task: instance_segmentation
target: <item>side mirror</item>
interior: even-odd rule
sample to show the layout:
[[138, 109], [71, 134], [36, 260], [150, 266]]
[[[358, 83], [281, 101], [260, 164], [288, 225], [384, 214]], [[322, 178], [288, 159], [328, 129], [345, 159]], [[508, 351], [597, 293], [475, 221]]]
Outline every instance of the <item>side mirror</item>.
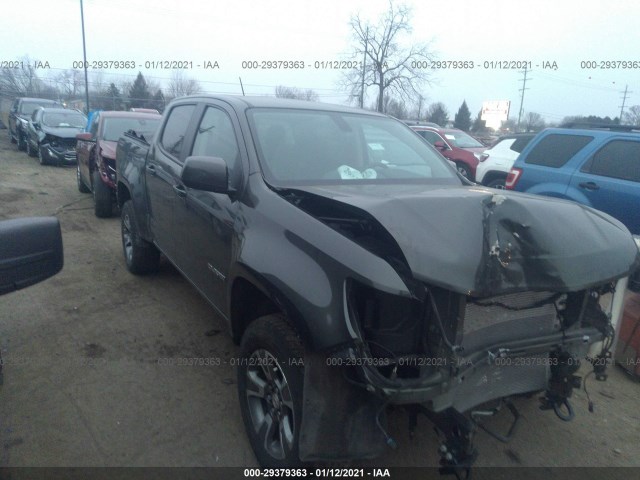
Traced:
[[62, 239], [59, 221], [56, 217], [32, 217], [8, 220], [0, 222], [0, 295], [24, 288], [44, 280], [58, 273], [63, 268], [63, 250]]
[[450, 148], [442, 141], [437, 141], [434, 143], [434, 147], [442, 151], [448, 150]]
[[181, 174], [181, 178], [185, 186], [189, 188], [217, 193], [230, 193], [228, 171], [226, 163], [223, 159], [218, 157], [196, 156], [190, 156], [185, 161]]
[[87, 141], [94, 141], [94, 139], [91, 132], [84, 132], [76, 135], [76, 139], [78, 140]]

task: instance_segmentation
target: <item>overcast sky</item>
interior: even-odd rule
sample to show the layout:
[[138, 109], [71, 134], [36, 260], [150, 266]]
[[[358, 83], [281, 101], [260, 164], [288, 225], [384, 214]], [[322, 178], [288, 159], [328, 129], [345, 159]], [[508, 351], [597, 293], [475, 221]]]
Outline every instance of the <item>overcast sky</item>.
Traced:
[[[640, 105], [640, 1], [484, 1], [405, 1], [413, 8], [412, 21], [413, 33], [402, 42], [427, 42], [440, 60], [471, 60], [477, 65], [473, 70], [440, 70], [424, 91], [428, 103], [443, 101], [452, 117], [465, 99], [474, 117], [485, 100], [512, 100], [511, 116], [518, 116], [522, 70], [483, 69], [484, 62], [517, 60], [533, 62], [524, 99], [524, 110], [538, 112], [548, 120], [557, 121], [568, 115], [618, 116], [626, 84], [631, 92], [625, 105]], [[84, 0], [88, 60], [131, 60], [143, 68], [145, 61], [180, 60], [193, 62], [193, 68], [184, 71], [185, 75], [197, 79], [206, 92], [241, 93], [237, 77], [242, 77], [247, 94], [272, 94], [276, 85], [315, 89], [323, 102], [346, 103], [346, 93], [339, 88], [340, 71], [312, 69], [314, 62], [349, 59], [353, 43], [348, 21], [357, 12], [374, 22], [388, 6], [387, 0], [269, 0], [163, 1], [125, 0]], [[13, 60], [25, 55], [50, 64], [51, 69], [38, 72], [44, 77], [52, 76], [82, 60], [82, 51], [79, 0], [4, 0], [0, 20], [0, 60]], [[242, 60], [301, 60], [311, 67], [303, 70], [264, 70], [242, 69]], [[102, 81], [133, 79], [140, 69], [147, 78], [166, 84], [171, 75], [171, 70], [137, 68], [120, 72], [104, 71]], [[637, 69], [581, 69], [581, 61], [619, 61], [637, 61]], [[206, 70], [199, 66], [205, 61], [218, 62], [220, 69]], [[366, 104], [375, 101], [375, 91], [367, 91]], [[543, 68], [543, 62], [556, 62], [557, 70]]]

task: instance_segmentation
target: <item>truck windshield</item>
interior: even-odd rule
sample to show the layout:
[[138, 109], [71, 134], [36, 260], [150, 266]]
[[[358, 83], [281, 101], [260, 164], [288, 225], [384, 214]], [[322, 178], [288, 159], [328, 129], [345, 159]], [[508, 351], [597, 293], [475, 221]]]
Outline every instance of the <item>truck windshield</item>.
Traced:
[[149, 141], [159, 126], [160, 118], [156, 119], [152, 118], [104, 118], [103, 134], [102, 138], [107, 141], [112, 141], [117, 142], [124, 133], [130, 130], [134, 130], [136, 134], [144, 136], [147, 141]]
[[258, 149], [260, 165], [269, 183], [288, 185], [303, 184], [361, 182], [370, 183], [415, 183], [460, 184], [459, 179], [440, 154], [424, 142], [405, 125], [390, 118], [339, 112], [285, 109], [254, 108], [247, 111]]

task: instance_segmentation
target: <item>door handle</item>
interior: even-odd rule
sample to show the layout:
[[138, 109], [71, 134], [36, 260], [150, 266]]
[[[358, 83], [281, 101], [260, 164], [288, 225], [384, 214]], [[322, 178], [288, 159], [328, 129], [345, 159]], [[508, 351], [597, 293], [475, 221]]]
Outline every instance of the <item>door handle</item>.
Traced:
[[185, 187], [183, 185], [177, 184], [179, 185], [173, 185], [173, 188], [177, 195], [181, 197], [186, 197], [187, 192], [186, 191]]
[[155, 175], [156, 173], [156, 167], [152, 164], [150, 164], [146, 166], [147, 171], [152, 175]]
[[582, 182], [584, 183], [579, 183], [579, 187], [580, 187], [587, 190], [594, 191], [599, 189], [600, 188], [596, 183], [592, 182]]

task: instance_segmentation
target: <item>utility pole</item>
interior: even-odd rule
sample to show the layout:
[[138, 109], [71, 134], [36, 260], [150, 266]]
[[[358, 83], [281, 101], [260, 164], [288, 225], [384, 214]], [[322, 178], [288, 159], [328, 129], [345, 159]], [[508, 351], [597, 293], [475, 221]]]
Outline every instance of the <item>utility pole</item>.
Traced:
[[519, 90], [522, 92], [519, 112], [517, 126], [518, 133], [520, 131], [520, 127], [521, 119], [523, 111], [523, 107], [524, 93], [527, 88], [526, 89], [527, 75], [528, 71], [525, 65], [525, 69], [526, 70], [519, 72], [524, 74], [524, 78], [521, 80], [523, 83], [522, 89]]
[[620, 124], [622, 124], [622, 118], [626, 100], [629, 94], [634, 93], [629, 91], [628, 90], [628, 85], [625, 85], [625, 91], [619, 93], [623, 93], [622, 102], [619, 118]]
[[363, 61], [362, 72], [361, 92], [360, 99], [360, 108], [364, 108], [364, 94], [365, 80], [366, 64], [366, 60], [368, 52], [368, 28], [367, 26], [365, 37], [365, 48]]
[[81, 19], [82, 29], [83, 50], [84, 68], [85, 85], [86, 103], [86, 113], [88, 114], [90, 110], [89, 101], [88, 79], [87, 66], [86, 48], [85, 35], [84, 21], [83, 6], [83, 0], [80, 0]]

